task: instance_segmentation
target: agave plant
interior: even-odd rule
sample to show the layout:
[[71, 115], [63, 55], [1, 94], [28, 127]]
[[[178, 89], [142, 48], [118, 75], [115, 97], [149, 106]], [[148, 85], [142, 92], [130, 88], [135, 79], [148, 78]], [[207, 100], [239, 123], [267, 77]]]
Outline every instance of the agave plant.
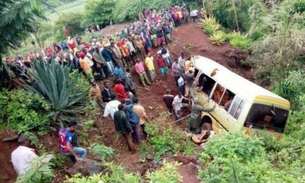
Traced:
[[28, 75], [32, 76], [27, 78], [31, 81], [31, 84], [24, 86], [28, 89], [34, 92], [39, 94], [46, 100], [51, 104], [52, 111], [49, 116], [53, 118], [53, 124], [63, 126], [62, 122], [67, 120], [84, 109], [84, 105], [82, 101], [88, 93], [89, 88], [84, 91], [76, 91], [75, 89], [79, 76], [78, 72], [73, 73], [72, 79], [69, 79], [69, 74], [70, 68], [60, 66], [55, 64], [54, 59], [48, 64], [46, 64], [41, 60], [31, 63], [31, 68]]
[[207, 18], [200, 19], [199, 23], [198, 23], [199, 25], [207, 34], [211, 35], [217, 31], [220, 27], [220, 25], [216, 20], [214, 17], [205, 17]]
[[211, 40], [212, 44], [216, 44], [219, 45], [221, 44], [226, 40], [224, 32], [220, 31], [217, 31], [215, 32], [211, 35], [209, 39]]

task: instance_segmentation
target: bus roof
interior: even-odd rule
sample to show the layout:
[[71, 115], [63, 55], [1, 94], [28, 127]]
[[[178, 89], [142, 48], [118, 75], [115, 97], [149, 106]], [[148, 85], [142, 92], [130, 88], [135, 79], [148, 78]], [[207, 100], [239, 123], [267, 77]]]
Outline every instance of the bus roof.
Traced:
[[[196, 69], [200, 70], [208, 76], [212, 78], [217, 82], [234, 93], [248, 100], [253, 101], [256, 99], [254, 98], [263, 97], [273, 98], [275, 99], [282, 100], [285, 104], [286, 106], [290, 106], [290, 102], [285, 99], [273, 93], [254, 83], [231, 71], [227, 68], [220, 64], [208, 58], [201, 56], [198, 55], [191, 58], [191, 60], [193, 64]], [[213, 76], [211, 76], [212, 71], [217, 73]]]

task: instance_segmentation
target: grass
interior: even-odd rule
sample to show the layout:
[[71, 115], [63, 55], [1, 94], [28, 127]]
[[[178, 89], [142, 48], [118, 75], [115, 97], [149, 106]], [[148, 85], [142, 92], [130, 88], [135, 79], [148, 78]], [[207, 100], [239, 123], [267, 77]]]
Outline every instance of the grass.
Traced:
[[55, 12], [54, 10], [50, 10], [45, 13], [47, 18], [53, 23], [54, 22], [58, 19], [61, 14], [72, 12], [83, 12], [85, 8], [86, 2], [86, 0], [78, 0], [70, 3], [64, 4], [63, 5], [56, 8], [55, 7]]

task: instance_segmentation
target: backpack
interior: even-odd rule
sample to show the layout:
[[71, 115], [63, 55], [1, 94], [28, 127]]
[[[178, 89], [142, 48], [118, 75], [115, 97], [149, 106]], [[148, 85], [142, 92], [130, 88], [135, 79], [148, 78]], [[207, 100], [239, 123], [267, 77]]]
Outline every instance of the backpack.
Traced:
[[58, 137], [60, 145], [60, 149], [62, 153], [67, 153], [69, 152], [66, 147], [67, 144], [66, 139], [66, 138], [68, 131], [66, 128], [62, 128], [59, 130]]

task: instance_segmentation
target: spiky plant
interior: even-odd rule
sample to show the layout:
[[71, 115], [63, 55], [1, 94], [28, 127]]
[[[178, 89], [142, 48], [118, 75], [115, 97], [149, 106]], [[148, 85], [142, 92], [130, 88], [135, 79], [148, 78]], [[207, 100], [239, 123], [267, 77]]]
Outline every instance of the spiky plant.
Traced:
[[27, 78], [29, 79], [31, 84], [24, 86], [28, 89], [34, 92], [39, 94], [46, 100], [51, 104], [52, 111], [49, 116], [53, 118], [53, 123], [57, 126], [63, 126], [62, 121], [68, 121], [72, 117], [81, 112], [84, 108], [84, 104], [82, 101], [88, 93], [89, 88], [83, 91], [79, 91], [75, 90], [79, 76], [78, 72], [73, 73], [72, 79], [69, 79], [69, 74], [70, 68], [61, 66], [56, 64], [53, 59], [49, 64], [46, 64], [41, 60], [31, 63], [31, 68], [28, 74], [32, 76]]
[[223, 42], [227, 39], [225, 39], [225, 35], [224, 32], [220, 31], [217, 31], [213, 33], [210, 37], [211, 38], [209, 38], [212, 43], [212, 44], [216, 44], [219, 45], [223, 43], [225, 43]]
[[219, 31], [220, 25], [214, 17], [207, 17], [205, 18], [200, 19], [199, 23], [198, 23], [200, 28], [201, 27], [207, 34], [211, 35], [217, 31], [218, 29]]

